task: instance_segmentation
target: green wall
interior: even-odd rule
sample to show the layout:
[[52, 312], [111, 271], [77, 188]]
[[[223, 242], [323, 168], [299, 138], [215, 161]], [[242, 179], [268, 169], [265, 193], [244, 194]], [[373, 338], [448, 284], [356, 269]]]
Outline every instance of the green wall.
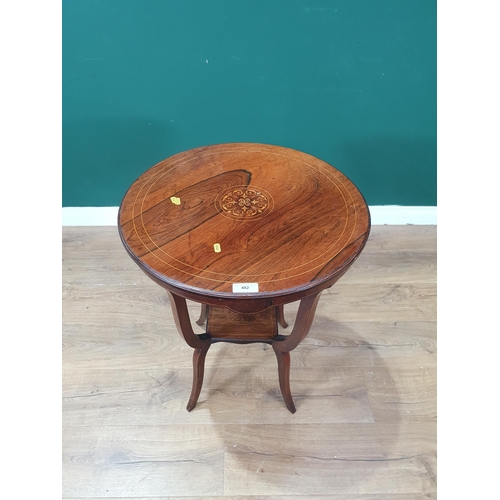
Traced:
[[63, 0], [63, 206], [117, 206], [131, 183], [146, 169], [172, 154], [198, 146], [226, 142], [260, 142], [291, 147], [319, 157], [337, 167], [355, 182], [370, 205], [436, 205], [436, 0]]

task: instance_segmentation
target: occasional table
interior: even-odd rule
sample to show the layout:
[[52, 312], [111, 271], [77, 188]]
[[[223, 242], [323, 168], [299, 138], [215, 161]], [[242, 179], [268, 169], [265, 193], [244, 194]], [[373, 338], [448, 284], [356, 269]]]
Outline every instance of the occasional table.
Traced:
[[[193, 350], [193, 383], [187, 411], [195, 407], [202, 387], [205, 357], [211, 345], [216, 342], [248, 343], [261, 342], [272, 345], [277, 358], [280, 389], [287, 407], [294, 414], [295, 408], [290, 389], [290, 354], [309, 333], [321, 292], [332, 285], [349, 269], [364, 247], [370, 232], [370, 214], [364, 198], [352, 182], [334, 167], [311, 155], [284, 147], [250, 143], [229, 143], [197, 148], [167, 158], [143, 173], [131, 186], [123, 198], [118, 215], [119, 233], [126, 251], [143, 272], [167, 291], [176, 325], [181, 336]], [[284, 305], [299, 300], [300, 304], [292, 331], [287, 335], [278, 332], [278, 323], [285, 329]], [[185, 299], [201, 303], [201, 314], [196, 323], [207, 326], [204, 334], [194, 334]]]

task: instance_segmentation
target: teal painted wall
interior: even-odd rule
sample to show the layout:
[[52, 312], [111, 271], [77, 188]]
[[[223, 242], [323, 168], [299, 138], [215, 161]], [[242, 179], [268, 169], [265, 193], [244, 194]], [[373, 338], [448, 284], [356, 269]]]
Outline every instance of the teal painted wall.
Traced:
[[359, 187], [370, 205], [436, 205], [436, 0], [63, 0], [63, 206], [117, 206], [131, 183], [147, 168], [175, 153], [203, 145], [226, 142], [259, 142], [295, 148], [323, 159], [341, 170]]

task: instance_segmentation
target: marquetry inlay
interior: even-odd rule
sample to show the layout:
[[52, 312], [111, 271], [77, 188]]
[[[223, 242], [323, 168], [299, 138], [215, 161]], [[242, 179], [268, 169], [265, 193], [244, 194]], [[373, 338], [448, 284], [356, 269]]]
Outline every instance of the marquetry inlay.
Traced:
[[218, 211], [225, 216], [238, 221], [253, 220], [270, 212], [273, 207], [273, 201], [272, 196], [263, 189], [251, 186], [239, 186], [237, 187], [232, 187], [222, 192], [217, 198], [215, 203]]
[[226, 315], [229, 320], [234, 323], [239, 324], [249, 324], [255, 321], [260, 315], [259, 313], [239, 313], [230, 309], [226, 309]]

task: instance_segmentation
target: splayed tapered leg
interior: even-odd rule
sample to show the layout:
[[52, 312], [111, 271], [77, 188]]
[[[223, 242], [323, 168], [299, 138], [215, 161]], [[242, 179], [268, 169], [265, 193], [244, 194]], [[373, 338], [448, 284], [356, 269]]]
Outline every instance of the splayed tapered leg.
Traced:
[[207, 319], [208, 311], [208, 307], [206, 304], [202, 304], [201, 306], [201, 310], [199, 319], [195, 322], [200, 326], [203, 326], [205, 323]]
[[186, 407], [187, 411], [191, 411], [195, 407], [199, 397], [201, 390], [203, 382], [204, 374], [204, 368], [206, 355], [210, 346], [208, 341], [204, 347], [194, 349], [193, 356], [193, 381], [191, 393], [190, 398]]
[[285, 319], [284, 314], [284, 305], [278, 305], [277, 307], [276, 305], [277, 318], [279, 323], [283, 328], [287, 328], [288, 326], [288, 324]]
[[291, 413], [295, 413], [296, 410], [291, 393], [290, 386], [290, 353], [287, 351], [281, 351], [279, 348], [279, 343], [272, 344], [277, 358], [278, 364], [279, 383], [282, 395], [285, 402], [286, 406]]
[[301, 300], [293, 329], [289, 336], [274, 340], [272, 346], [276, 354], [278, 362], [278, 367], [280, 388], [286, 405], [290, 412], [295, 413], [296, 410], [293, 401], [290, 389], [290, 351], [296, 348], [301, 341], [306, 337], [312, 324], [321, 292], [306, 297]]

